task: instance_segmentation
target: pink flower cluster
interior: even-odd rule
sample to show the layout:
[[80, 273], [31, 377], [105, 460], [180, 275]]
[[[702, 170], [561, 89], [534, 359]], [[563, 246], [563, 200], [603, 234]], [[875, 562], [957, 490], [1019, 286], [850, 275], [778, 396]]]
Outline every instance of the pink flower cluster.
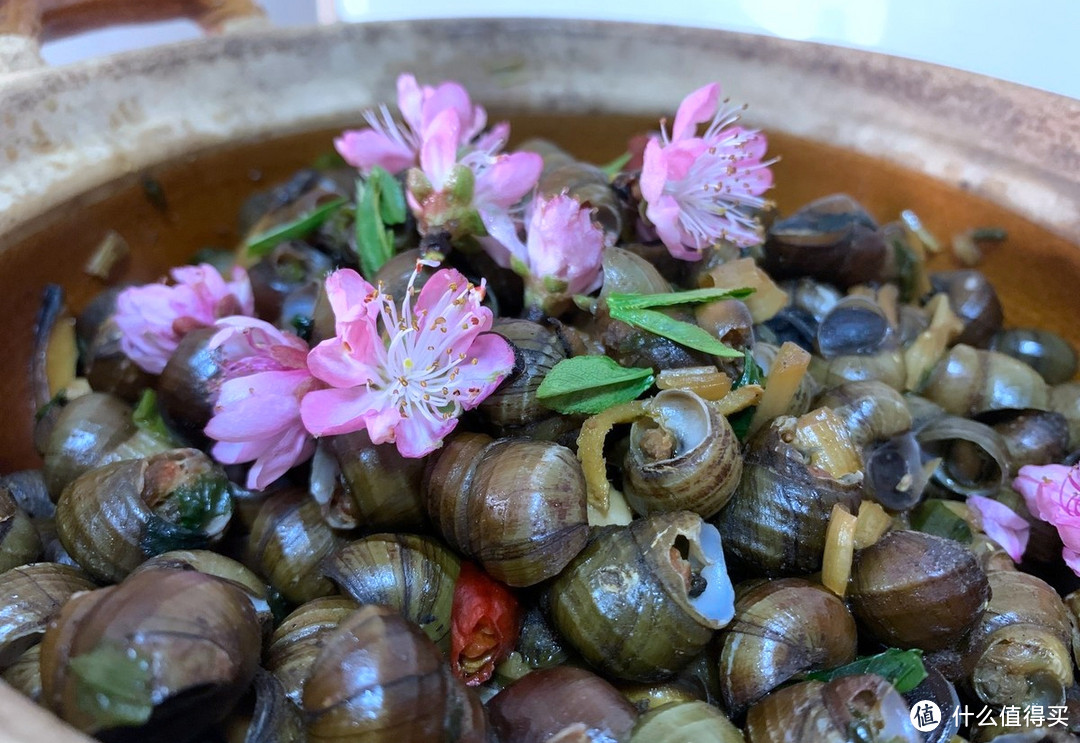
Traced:
[[[652, 137], [645, 147], [640, 187], [646, 206], [646, 216], [672, 255], [683, 260], [700, 260], [706, 248], [720, 241], [729, 241], [739, 246], [749, 246], [762, 241], [761, 228], [751, 211], [766, 206], [761, 196], [772, 184], [771, 161], [763, 161], [767, 144], [765, 134], [733, 125], [739, 119], [739, 110], [720, 102], [720, 85], [709, 84], [688, 95], [679, 106], [670, 135], [663, 128], [659, 137]], [[696, 136], [697, 126], [709, 122], [703, 136]]]
[[1064, 546], [1062, 555], [1065, 562], [1076, 574], [1080, 576], [1080, 467], [1051, 464], [1042, 466], [1026, 465], [1021, 468], [1013, 482], [1013, 488], [1024, 497], [1028, 508], [1032, 515], [1055, 526]]
[[117, 301], [126, 346], [145, 359], [153, 349], [156, 369], [162, 369], [184, 333], [196, 327], [212, 325], [218, 329], [207, 345], [219, 354], [222, 380], [212, 416], [204, 431], [215, 443], [211, 452], [218, 461], [230, 464], [253, 462], [246, 481], [249, 488], [263, 489], [314, 453], [313, 437], [367, 429], [374, 443], [394, 442], [405, 457], [422, 457], [439, 447], [462, 413], [484, 400], [513, 368], [515, 355], [505, 339], [489, 332], [493, 313], [481, 304], [485, 289], [471, 285], [457, 270], [437, 270], [418, 293], [413, 288], [415, 271], [402, 307], [351, 270], [341, 270], [327, 277], [326, 289], [335, 314], [337, 335], [312, 349], [301, 338], [261, 320], [236, 314], [235, 310], [251, 311], [250, 287], [245, 271], [237, 268], [228, 286], [213, 268], [174, 270], [175, 287], [156, 285], [126, 289]]
[[126, 289], [117, 296], [115, 321], [122, 334], [120, 342], [122, 351], [146, 372], [160, 374], [183, 336], [193, 329], [212, 326], [219, 319], [235, 315], [251, 315], [254, 311], [254, 299], [251, 284], [245, 271], [238, 267], [233, 269], [231, 281], [227, 281], [212, 265], [176, 267], [169, 272], [174, 284], [155, 283]]

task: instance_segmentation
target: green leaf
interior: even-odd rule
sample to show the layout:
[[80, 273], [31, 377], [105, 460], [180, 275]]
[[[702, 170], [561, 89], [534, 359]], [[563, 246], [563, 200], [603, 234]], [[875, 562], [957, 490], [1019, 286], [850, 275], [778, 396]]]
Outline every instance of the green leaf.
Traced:
[[75, 690], [76, 702], [81, 710], [89, 715], [103, 728], [140, 725], [148, 721], [153, 711], [151, 664], [135, 651], [102, 644], [91, 651], [71, 658], [69, 665], [75, 680]]
[[738, 379], [734, 380], [732, 385], [732, 389], [737, 389], [743, 386], [754, 384], [762, 384], [765, 378], [763, 371], [754, 358], [750, 350], [747, 350], [743, 352], [744, 358], [744, 364], [742, 373]]
[[376, 273], [390, 258], [394, 251], [393, 232], [386, 227], [382, 205], [381, 178], [374, 169], [372, 174], [368, 179], [358, 178], [356, 184], [356, 207], [355, 222], [356, 248], [362, 274], [368, 279], [373, 281]]
[[280, 243], [289, 240], [305, 237], [320, 226], [334, 213], [346, 203], [346, 199], [339, 197], [325, 203], [308, 213], [303, 215], [292, 221], [276, 226], [265, 232], [249, 238], [245, 245], [245, 253], [250, 257], [258, 258], [264, 256]]
[[829, 681], [841, 677], [869, 673], [881, 676], [894, 686], [899, 693], [903, 694], [917, 687], [928, 676], [922, 661], [922, 651], [917, 649], [905, 650], [890, 648], [882, 653], [857, 659], [851, 663], [834, 669], [807, 674], [806, 678], [812, 680]]
[[610, 182], [622, 170], [632, 157], [631, 153], [627, 151], [606, 164], [600, 166], [600, 170], [604, 172]]
[[190, 483], [179, 487], [167, 495], [160, 509], [169, 514], [168, 518], [156, 512], [148, 519], [139, 546], [146, 555], [151, 556], [178, 549], [201, 549], [209, 543], [206, 530], [214, 520], [232, 514], [232, 494], [229, 482], [224, 476], [206, 473]]
[[705, 288], [696, 290], [651, 294], [634, 294], [612, 293], [606, 299], [609, 307], [616, 306], [622, 309], [645, 309], [715, 301], [732, 298], [739, 299], [745, 298], [755, 291], [751, 288], [726, 289], [716, 288]]
[[162, 418], [157, 402], [156, 392], [151, 387], [143, 390], [132, 416], [133, 423], [140, 429], [151, 435], [170, 447], [179, 447], [183, 445], [170, 430]]
[[648, 309], [624, 309], [618, 306], [612, 306], [609, 301], [609, 313], [612, 318], [666, 338], [685, 346], [713, 355], [727, 357], [739, 357], [742, 353], [725, 344], [702, 328], [689, 322], [677, 320], [657, 311]]
[[973, 538], [972, 532], [967, 522], [940, 499], [930, 499], [923, 502], [909, 514], [911, 529], [929, 534], [953, 540], [965, 544], [970, 544]]
[[537, 397], [543, 405], [564, 414], [578, 413], [595, 414], [620, 403], [632, 401], [652, 386], [654, 379], [651, 368], [625, 368], [607, 356], [592, 355], [575, 357], [561, 361], [545, 376], [537, 391]]
[[407, 215], [404, 191], [399, 181], [387, 171], [379, 166], [374, 166], [368, 177], [368, 181], [376, 190], [378, 200], [380, 217], [385, 225], [395, 225], [404, 223]]
[[970, 236], [977, 241], [983, 241], [1000, 242], [1006, 240], [1008, 236], [1007, 230], [1001, 227], [982, 227], [971, 230]]

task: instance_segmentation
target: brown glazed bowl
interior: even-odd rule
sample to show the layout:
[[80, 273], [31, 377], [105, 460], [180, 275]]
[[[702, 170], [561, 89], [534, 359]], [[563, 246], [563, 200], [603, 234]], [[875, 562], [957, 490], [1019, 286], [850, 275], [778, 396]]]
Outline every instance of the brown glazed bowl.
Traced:
[[[745, 120], [770, 132], [770, 151], [781, 156], [773, 196], [785, 211], [829, 192], [847, 191], [884, 221], [911, 207], [941, 239], [972, 226], [1004, 226], [1008, 241], [988, 251], [982, 267], [1000, 289], [1009, 325], [1040, 324], [1080, 341], [1075, 321], [1080, 294], [1080, 102], [950, 69], [852, 50], [709, 30], [566, 20], [442, 20], [279, 30], [246, 27], [220, 36], [51, 69], [33, 66], [33, 44], [0, 34], [0, 57], [23, 70], [0, 75], [0, 296], [1, 472], [38, 466], [30, 435], [33, 417], [29, 378], [34, 319], [46, 283], [60, 283], [76, 310], [103, 286], [83, 271], [88, 258], [110, 229], [119, 232], [132, 248], [120, 280], [152, 280], [202, 247], [234, 245], [236, 211], [243, 198], [329, 151], [332, 132], [358, 122], [361, 109], [392, 98], [397, 74], [412, 70], [421, 81], [459, 80], [494, 113], [510, 116], [516, 136], [549, 135], [577, 154], [605, 161], [622, 153], [628, 136], [672, 115], [682, 95], [707, 82], [719, 81], [730, 98], [751, 104]], [[0, 683], [0, 741], [84, 740]], [[5, 19], [0, 4], [0, 29], [49, 29], [48, 17]], [[165, 199], [147, 197], [151, 183]], [[207, 27], [231, 25], [211, 18]]]

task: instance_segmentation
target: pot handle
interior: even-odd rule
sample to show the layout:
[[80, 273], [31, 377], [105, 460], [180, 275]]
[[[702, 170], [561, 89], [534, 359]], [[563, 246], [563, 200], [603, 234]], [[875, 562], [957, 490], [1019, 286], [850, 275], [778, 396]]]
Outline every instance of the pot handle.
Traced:
[[36, 67], [43, 64], [38, 51], [39, 43], [111, 25], [149, 22], [185, 18], [196, 21], [206, 33], [222, 33], [241, 28], [266, 25], [266, 13], [255, 0], [0, 0], [0, 72]]

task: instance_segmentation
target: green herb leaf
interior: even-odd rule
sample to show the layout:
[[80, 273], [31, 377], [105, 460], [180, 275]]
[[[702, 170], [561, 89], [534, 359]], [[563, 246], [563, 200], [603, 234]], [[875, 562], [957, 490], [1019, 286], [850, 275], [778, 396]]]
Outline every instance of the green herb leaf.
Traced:
[[743, 352], [744, 358], [744, 364], [742, 373], [738, 379], [734, 380], [732, 385], [732, 389], [737, 389], [743, 386], [753, 384], [763, 384], [765, 376], [761, 368], [757, 363], [749, 349]]
[[613, 179], [625, 166], [632, 159], [632, 155], [628, 150], [606, 164], [600, 166], [600, 168], [606, 175], [609, 181]]
[[217, 519], [232, 514], [232, 493], [229, 482], [225, 477], [213, 474], [206, 474], [168, 494], [159, 509], [169, 514], [168, 518], [155, 512], [147, 521], [139, 546], [147, 556], [152, 556], [176, 549], [201, 549], [209, 543], [206, 529]]
[[575, 357], [561, 361], [546, 375], [537, 390], [537, 397], [543, 405], [564, 414], [576, 413], [595, 414], [620, 403], [632, 401], [652, 386], [654, 379], [651, 368], [625, 368], [607, 356], [592, 355]]
[[136, 652], [110, 645], [100, 645], [94, 650], [71, 658], [69, 665], [76, 682], [76, 702], [80, 709], [89, 715], [103, 728], [140, 725], [148, 721], [153, 711], [151, 664]]
[[921, 650], [902, 650], [891, 648], [882, 653], [857, 659], [851, 663], [834, 669], [807, 674], [807, 679], [813, 680], [828, 681], [841, 677], [869, 673], [881, 676], [894, 686], [899, 693], [903, 694], [915, 688], [928, 676], [923, 664]]
[[169, 447], [177, 447], [182, 446], [162, 418], [157, 402], [156, 392], [151, 387], [143, 390], [132, 416], [133, 423], [140, 429], [156, 438]]
[[930, 499], [920, 503], [918, 507], [912, 510], [909, 515], [911, 528], [918, 531], [954, 540], [966, 544], [971, 543], [973, 537], [970, 527], [967, 522], [940, 499]]
[[617, 305], [613, 306], [609, 303], [609, 313], [612, 318], [624, 322], [691, 348], [713, 355], [727, 357], [739, 357], [742, 353], [725, 344], [702, 328], [691, 323], [674, 319], [658, 311], [647, 309], [625, 309]]
[[387, 225], [395, 225], [404, 223], [407, 215], [404, 191], [399, 181], [386, 170], [378, 166], [374, 166], [368, 177], [369, 183], [376, 189], [381, 220]]
[[388, 172], [376, 166], [367, 178], [358, 178], [356, 184], [356, 207], [355, 222], [356, 248], [362, 274], [371, 281], [376, 273], [394, 254], [393, 232], [385, 225], [403, 222], [405, 218], [403, 193], [399, 184]]
[[1007, 230], [1001, 227], [981, 227], [971, 230], [970, 235], [973, 240], [979, 241], [1000, 242], [1006, 240], [1008, 236]]
[[345, 198], [336, 198], [321, 205], [312, 211], [290, 222], [278, 225], [263, 233], [249, 238], [245, 245], [245, 252], [247, 256], [257, 258], [262, 257], [280, 243], [289, 240], [305, 237], [320, 226], [333, 214], [347, 202]]
[[609, 308], [615, 306], [621, 309], [643, 309], [709, 302], [732, 298], [739, 299], [745, 298], [755, 291], [751, 288], [726, 289], [718, 288], [705, 288], [696, 290], [651, 294], [635, 294], [613, 293], [608, 296], [607, 301]]

